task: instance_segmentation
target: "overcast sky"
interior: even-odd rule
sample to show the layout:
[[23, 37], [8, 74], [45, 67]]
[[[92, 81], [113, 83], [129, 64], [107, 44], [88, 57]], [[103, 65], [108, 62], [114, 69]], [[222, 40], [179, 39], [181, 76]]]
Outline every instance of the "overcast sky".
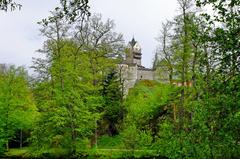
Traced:
[[[143, 65], [147, 67], [151, 67], [154, 53], [157, 43], [155, 39], [159, 33], [161, 25], [166, 19], [170, 19], [177, 14], [177, 0], [90, 0], [91, 12], [94, 13], [101, 13], [104, 19], [110, 18], [114, 20], [116, 24], [116, 31], [123, 34], [126, 43], [131, 40], [133, 36], [134, 36], [141, 46], [143, 55], [142, 60]], [[37, 56], [36, 50], [42, 48], [43, 38], [40, 36], [39, 27], [36, 23], [49, 15], [49, 11], [57, 6], [57, 0], [19, 0], [23, 6], [21, 10], [7, 13], [0, 11], [0, 63], [4, 63], [22, 65], [29, 67], [32, 63], [32, 58]]]

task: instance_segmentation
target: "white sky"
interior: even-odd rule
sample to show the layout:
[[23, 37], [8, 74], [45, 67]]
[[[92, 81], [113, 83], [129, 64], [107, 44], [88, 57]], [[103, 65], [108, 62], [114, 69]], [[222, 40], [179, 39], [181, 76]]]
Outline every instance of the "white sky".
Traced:
[[[159, 33], [161, 25], [166, 19], [170, 19], [177, 14], [177, 0], [90, 0], [91, 10], [92, 13], [101, 13], [104, 19], [110, 18], [114, 20], [116, 24], [116, 31], [123, 34], [126, 43], [132, 39], [133, 35], [140, 44], [142, 48], [143, 55], [142, 60], [143, 65], [151, 68], [154, 51], [157, 45], [155, 38]], [[23, 6], [21, 10], [7, 13], [0, 11], [0, 63], [6, 63], [10, 64], [23, 65], [27, 67], [31, 66], [32, 62], [32, 58], [37, 56], [36, 50], [42, 48], [43, 38], [40, 36], [39, 27], [36, 23], [49, 15], [49, 11], [57, 6], [58, 1], [54, 0], [19, 0]]]

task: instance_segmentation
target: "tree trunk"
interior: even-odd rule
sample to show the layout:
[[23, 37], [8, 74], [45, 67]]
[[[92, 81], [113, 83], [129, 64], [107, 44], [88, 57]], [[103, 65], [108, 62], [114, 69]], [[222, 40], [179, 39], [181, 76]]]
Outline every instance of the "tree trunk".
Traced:
[[173, 114], [174, 124], [176, 121], [176, 111], [177, 113], [175, 102], [173, 105]]
[[97, 149], [98, 147], [98, 143], [97, 139], [98, 137], [97, 130], [98, 124], [96, 119], [95, 125], [96, 123], [95, 134], [95, 145]]
[[22, 149], [23, 143], [23, 136], [22, 127], [20, 130], [20, 149]]
[[9, 141], [7, 139], [6, 146], [6, 150], [9, 151]]

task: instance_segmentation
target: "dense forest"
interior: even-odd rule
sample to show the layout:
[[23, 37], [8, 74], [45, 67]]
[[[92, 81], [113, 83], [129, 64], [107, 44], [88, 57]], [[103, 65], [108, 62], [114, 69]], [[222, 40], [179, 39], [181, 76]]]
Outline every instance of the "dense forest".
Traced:
[[[239, 158], [240, 152], [240, 0], [178, 0], [180, 14], [162, 23], [161, 31], [157, 38], [158, 44], [153, 66], [161, 80], [163, 75], [168, 81], [158, 81], [142, 80], [137, 82], [134, 88], [130, 89], [127, 95], [124, 94], [123, 84], [124, 80], [119, 72], [119, 65], [128, 51], [123, 39], [123, 35], [115, 31], [115, 24], [113, 20], [103, 20], [100, 14], [89, 13], [88, 0], [60, 0], [59, 6], [52, 11], [50, 16], [39, 22], [41, 35], [46, 39], [42, 48], [38, 50], [39, 56], [33, 59], [32, 69], [35, 74], [29, 75], [24, 67], [19, 67], [12, 65], [0, 65], [0, 157], [5, 158], [174, 158], [196, 158], [203, 159], [208, 158], [219, 159]], [[24, 9], [22, 5], [10, 0], [0, 0], [0, 10], [7, 12]]]

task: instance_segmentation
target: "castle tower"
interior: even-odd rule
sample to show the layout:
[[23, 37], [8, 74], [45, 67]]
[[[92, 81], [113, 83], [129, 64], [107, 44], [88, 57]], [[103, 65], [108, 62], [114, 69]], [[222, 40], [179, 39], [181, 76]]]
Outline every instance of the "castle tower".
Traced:
[[121, 74], [121, 79], [124, 79], [123, 86], [123, 90], [125, 95], [127, 95], [130, 88], [133, 88], [137, 81], [142, 80], [154, 80], [154, 70], [143, 66], [142, 67], [141, 60], [142, 57], [141, 48], [137, 41], [133, 38], [129, 43], [128, 46], [128, 50], [126, 53], [126, 58], [120, 65], [119, 70]]
[[129, 55], [128, 53], [126, 61], [130, 63], [137, 64], [139, 66], [141, 66], [141, 57], [142, 53], [141, 52], [141, 48], [138, 42], [133, 38], [129, 43], [128, 48], [129, 46]]

